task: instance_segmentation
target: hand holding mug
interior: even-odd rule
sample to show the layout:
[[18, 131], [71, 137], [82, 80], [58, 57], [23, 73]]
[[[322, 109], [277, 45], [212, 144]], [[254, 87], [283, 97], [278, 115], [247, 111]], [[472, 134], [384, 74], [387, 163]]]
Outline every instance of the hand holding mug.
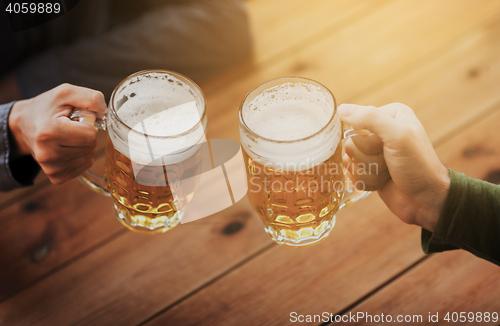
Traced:
[[60, 184], [79, 175], [91, 166], [96, 152], [96, 140], [97, 130], [87, 124], [72, 121], [67, 117], [74, 109], [87, 110], [98, 112], [106, 112], [106, 103], [102, 93], [94, 90], [67, 84], [63, 84], [34, 98], [17, 102], [13, 106], [9, 118], [9, 127], [13, 137], [14, 150], [13, 157], [25, 155], [33, 155], [34, 159], [38, 162], [45, 173], [54, 184]]
[[422, 125], [411, 108], [403, 104], [393, 103], [378, 108], [371, 106], [363, 106], [348, 104], [341, 104], [338, 110], [341, 119], [356, 128], [369, 129], [373, 134], [351, 138], [346, 144], [346, 155], [344, 159], [344, 164], [361, 164], [368, 165], [375, 162], [378, 166], [378, 174], [358, 175], [350, 173], [354, 180], [365, 182], [369, 190], [378, 190], [379, 195], [391, 211], [403, 221], [410, 224], [416, 224], [430, 231], [434, 231], [450, 186], [450, 179], [448, 171], [438, 158]]

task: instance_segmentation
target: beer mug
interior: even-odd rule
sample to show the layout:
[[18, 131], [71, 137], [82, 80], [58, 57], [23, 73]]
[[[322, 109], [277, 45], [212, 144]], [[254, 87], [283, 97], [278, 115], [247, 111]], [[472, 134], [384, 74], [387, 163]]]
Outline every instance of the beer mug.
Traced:
[[[144, 70], [131, 75], [123, 80], [113, 91], [106, 116], [97, 120], [95, 126], [107, 131], [108, 136], [105, 157], [105, 167], [104, 178], [88, 170], [79, 179], [97, 192], [112, 197], [116, 215], [125, 226], [134, 231], [149, 233], [159, 233], [164, 232], [178, 225], [183, 215], [185, 205], [191, 200], [197, 185], [196, 178], [201, 168], [199, 154], [202, 143], [206, 142], [205, 134], [207, 119], [204, 96], [200, 88], [192, 81], [186, 77], [174, 72], [163, 70]], [[70, 118], [83, 121], [90, 112], [86, 111], [75, 111]]]
[[336, 111], [336, 103], [333, 94], [323, 85], [310, 79], [295, 77], [285, 77], [267, 81], [251, 90], [244, 99], [239, 110], [240, 128], [240, 137], [246, 168], [249, 200], [262, 219], [266, 231], [277, 243], [289, 246], [304, 246], [316, 243], [325, 238], [334, 227], [338, 210], [365, 197], [369, 192], [356, 190], [355, 186], [346, 176], [345, 168], [342, 164], [343, 148], [343, 139], [368, 132], [349, 130], [342, 124]]

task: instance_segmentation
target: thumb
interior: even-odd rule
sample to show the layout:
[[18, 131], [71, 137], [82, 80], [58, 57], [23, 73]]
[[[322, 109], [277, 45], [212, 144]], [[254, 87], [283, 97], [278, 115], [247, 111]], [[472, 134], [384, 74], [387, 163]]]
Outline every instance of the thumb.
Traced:
[[394, 139], [400, 132], [401, 126], [399, 122], [394, 119], [394, 117], [385, 112], [380, 109], [373, 106], [365, 106], [350, 104], [342, 104], [338, 107], [338, 111], [340, 119], [357, 129], [366, 129], [380, 137], [384, 143], [389, 140]]

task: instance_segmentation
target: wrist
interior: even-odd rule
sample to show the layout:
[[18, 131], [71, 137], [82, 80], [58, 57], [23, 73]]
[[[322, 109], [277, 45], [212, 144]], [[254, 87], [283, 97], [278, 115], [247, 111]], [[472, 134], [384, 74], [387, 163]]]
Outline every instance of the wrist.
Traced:
[[25, 140], [22, 124], [23, 112], [26, 106], [27, 100], [15, 102], [8, 117], [8, 125], [10, 133], [11, 157], [14, 158], [26, 155], [30, 155], [31, 151]]
[[11, 73], [5, 77], [0, 79], [0, 103], [8, 103], [13, 101], [17, 101], [21, 99], [21, 95], [17, 80], [15, 74]]
[[415, 224], [416, 224], [429, 231], [434, 232], [436, 228], [448, 194], [450, 186], [450, 177], [448, 169], [443, 166], [442, 167], [429, 188], [431, 189], [426, 193], [423, 206], [422, 204], [415, 218]]

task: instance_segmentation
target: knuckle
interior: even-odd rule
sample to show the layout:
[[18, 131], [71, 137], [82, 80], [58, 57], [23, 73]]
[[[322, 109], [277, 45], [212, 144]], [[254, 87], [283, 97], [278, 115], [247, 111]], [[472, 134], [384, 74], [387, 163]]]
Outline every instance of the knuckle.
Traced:
[[44, 171], [47, 176], [51, 182], [52, 183], [56, 185], [62, 184], [65, 180], [61, 177], [60, 173], [55, 173], [57, 172], [51, 173], [47, 173]]
[[344, 167], [346, 167], [350, 164], [351, 160], [346, 154], [342, 159], [342, 163]]
[[354, 148], [354, 147], [353, 143], [352, 145], [348, 143], [346, 143], [345, 148], [345, 152], [349, 157], [353, 158], [355, 156], [356, 152]]
[[46, 142], [51, 140], [54, 138], [54, 134], [50, 131], [46, 129], [39, 131], [34, 135], [36, 143], [37, 142]]
[[45, 151], [35, 151], [34, 153], [34, 157], [37, 162], [42, 163], [49, 163], [54, 161], [55, 159], [55, 155], [49, 152]]
[[49, 176], [49, 178], [53, 184], [58, 185], [59, 185], [63, 184], [66, 180], [65, 178], [55, 177], [50, 178]]
[[396, 107], [406, 113], [409, 113], [414, 115], [414, 110], [405, 104], [400, 102], [390, 103], [390, 105], [398, 106]]
[[55, 177], [57, 174], [58, 170], [51, 166], [44, 163], [40, 163], [41, 167], [45, 175], [46, 175], [50, 178], [51, 177]]
[[403, 125], [405, 126], [402, 126], [400, 131], [399, 134], [399, 140], [403, 142], [406, 142], [417, 137], [418, 132], [416, 128], [412, 126], [408, 125]]
[[373, 106], [369, 106], [371, 107], [367, 107], [366, 112], [366, 118], [370, 120], [374, 120], [378, 118], [380, 115], [380, 110]]
[[406, 125], [404, 125], [401, 129], [400, 134], [400, 138], [405, 139], [407, 139], [412, 138], [413, 134], [413, 130], [410, 126]]
[[104, 96], [102, 92], [98, 91], [93, 91], [93, 92], [90, 98], [93, 104], [94, 103], [103, 103], [104, 101]]
[[64, 83], [56, 87], [57, 93], [59, 96], [63, 97], [70, 94], [73, 90], [73, 86], [71, 84], [67, 83]]

